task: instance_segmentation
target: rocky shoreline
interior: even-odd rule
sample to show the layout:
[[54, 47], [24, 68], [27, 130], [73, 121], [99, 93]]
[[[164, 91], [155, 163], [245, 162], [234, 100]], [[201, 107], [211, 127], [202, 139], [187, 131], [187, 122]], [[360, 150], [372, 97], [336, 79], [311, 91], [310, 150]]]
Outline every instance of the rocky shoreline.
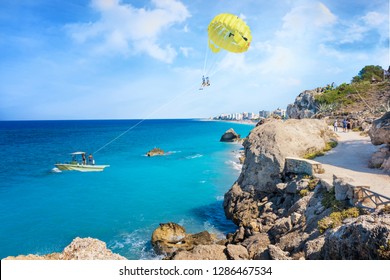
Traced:
[[[174, 223], [161, 224], [153, 233], [152, 244], [157, 254], [162, 254], [164, 259], [179, 260], [243, 260], [340, 259], [390, 259], [390, 207], [381, 208], [371, 212], [352, 207], [349, 202], [348, 195], [340, 196], [340, 189], [344, 187], [342, 179], [334, 178], [333, 185], [323, 182], [308, 172], [292, 171], [286, 164], [286, 159], [302, 158], [311, 153], [323, 150], [329, 141], [337, 141], [336, 136], [328, 127], [326, 121], [314, 119], [286, 120], [269, 119], [254, 128], [244, 142], [244, 154], [241, 174], [224, 197], [223, 207], [227, 218], [232, 220], [237, 226], [237, 231], [227, 235], [225, 239], [219, 240], [213, 235], [207, 232], [188, 234], [184, 228]], [[30, 255], [6, 258], [10, 259], [126, 259], [107, 249], [104, 242], [90, 238], [77, 238], [61, 253], [55, 253], [43, 256]]]
[[[239, 159], [242, 166], [240, 176], [225, 195], [223, 205], [226, 217], [234, 222], [237, 226], [236, 232], [227, 234], [226, 238], [219, 240], [213, 235], [207, 232], [189, 234], [180, 225], [173, 223], [161, 224], [152, 235], [152, 244], [157, 254], [162, 254], [164, 259], [183, 260], [276, 260], [307, 259], [311, 260], [370, 259], [390, 259], [390, 204], [373, 209], [359, 208], [352, 205], [356, 195], [344, 179], [333, 176], [333, 182], [326, 181], [314, 175], [321, 172], [321, 168], [315, 168], [313, 163], [301, 158], [309, 158], [328, 150], [337, 142], [337, 137], [329, 127], [330, 123], [329, 117], [316, 119], [315, 96], [324, 92], [321, 87], [312, 91], [306, 91], [299, 95], [294, 105], [289, 106], [289, 114], [297, 119], [280, 120], [272, 118], [260, 121], [244, 141], [232, 130], [226, 131], [220, 141], [243, 142], [244, 151], [239, 151]], [[371, 114], [366, 118], [356, 120], [362, 130], [369, 134], [372, 143], [380, 147], [373, 155], [369, 163], [372, 167], [390, 171], [390, 112], [372, 118], [372, 112], [365, 111], [359, 115]], [[77, 238], [60, 253], [55, 253], [42, 256], [32, 255], [5, 258], [7, 259], [126, 259], [107, 249], [104, 242], [90, 238]], [[157, 155], [164, 154], [159, 149]], [[332, 117], [339, 118], [339, 114]]]
[[[228, 234], [224, 240], [206, 239], [190, 246], [184, 228], [178, 236], [169, 229], [166, 241], [153, 239], [152, 243], [169, 259], [178, 260], [184, 259], [199, 260], [211, 259], [222, 260], [254, 260], [327, 259], [390, 259], [390, 212], [388, 207], [377, 209], [372, 212], [351, 206], [346, 194], [343, 196], [340, 192], [345, 186], [342, 178], [335, 178], [331, 185], [305, 173], [293, 172], [286, 167], [286, 157], [303, 157], [307, 154], [322, 150], [329, 141], [336, 141], [335, 136], [323, 120], [311, 120], [307, 119], [282, 121], [271, 119], [254, 129], [244, 143], [245, 151], [245, 158], [241, 174], [230, 190], [225, 194], [224, 205], [225, 215], [239, 227], [235, 233]], [[169, 242], [170, 250], [164, 251], [157, 245], [163, 242]], [[173, 223], [161, 227], [176, 227]], [[182, 245], [187, 244], [187, 249]]]

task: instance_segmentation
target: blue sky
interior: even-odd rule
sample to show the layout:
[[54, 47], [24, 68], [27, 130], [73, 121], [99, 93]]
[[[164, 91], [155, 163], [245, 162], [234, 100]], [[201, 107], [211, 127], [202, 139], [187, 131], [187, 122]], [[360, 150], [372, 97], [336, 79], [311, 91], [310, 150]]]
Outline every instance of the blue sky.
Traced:
[[[280, 0], [276, 1], [262, 0], [136, 0], [0, 0], [0, 120], [47, 119], [185, 118], [214, 116], [222, 113], [267, 110], [286, 107], [300, 92], [334, 82], [338, 84], [349, 81], [366, 65], [379, 65], [386, 69], [389, 65], [389, 0]], [[224, 52], [215, 55], [207, 51], [207, 26], [214, 16], [221, 13], [233, 13], [244, 19], [251, 28], [253, 40], [249, 51], [240, 55]], [[205, 90], [198, 91], [204, 69], [210, 77], [211, 86]]]

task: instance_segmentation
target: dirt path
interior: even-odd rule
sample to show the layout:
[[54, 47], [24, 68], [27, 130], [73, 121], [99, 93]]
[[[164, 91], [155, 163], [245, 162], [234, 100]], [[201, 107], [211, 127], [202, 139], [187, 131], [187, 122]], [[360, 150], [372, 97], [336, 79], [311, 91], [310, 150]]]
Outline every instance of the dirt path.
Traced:
[[378, 150], [379, 146], [374, 146], [371, 142], [369, 137], [363, 137], [357, 132], [338, 132], [339, 140], [339, 145], [324, 156], [315, 158], [315, 161], [322, 163], [325, 173], [317, 176], [332, 181], [333, 175], [334, 174], [341, 177], [348, 177], [352, 179], [354, 183], [363, 186], [370, 186], [371, 190], [380, 194], [390, 197], [390, 175], [381, 170], [368, 168], [368, 162], [372, 154], [373, 153]]

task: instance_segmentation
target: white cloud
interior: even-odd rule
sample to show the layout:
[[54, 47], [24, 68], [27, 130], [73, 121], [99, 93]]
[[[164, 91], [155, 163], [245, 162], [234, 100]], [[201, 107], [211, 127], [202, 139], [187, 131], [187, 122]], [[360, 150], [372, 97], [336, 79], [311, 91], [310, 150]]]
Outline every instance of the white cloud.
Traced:
[[365, 22], [367, 26], [375, 27], [380, 26], [384, 24], [386, 25], [388, 19], [388, 15], [384, 14], [381, 14], [377, 12], [369, 12], [364, 16], [362, 18], [364, 22]]
[[193, 49], [188, 47], [180, 47], [180, 51], [182, 52], [185, 57], [188, 57], [190, 52], [194, 50]]
[[94, 52], [106, 54], [118, 53], [124, 55], [139, 53], [145, 53], [156, 59], [169, 63], [173, 61], [177, 54], [173, 47], [169, 45], [162, 46], [159, 42], [164, 31], [176, 24], [184, 22], [190, 15], [189, 11], [180, 1], [174, 0], [152, 0], [155, 9], [136, 8], [129, 4], [122, 3], [120, 0], [93, 0], [91, 6], [101, 15], [98, 21], [91, 23], [73, 24], [67, 25], [67, 30], [75, 41], [82, 44], [90, 44]]
[[374, 11], [371, 11], [362, 16], [358, 18], [353, 21], [349, 20], [342, 23], [343, 30], [338, 35], [340, 43], [350, 43], [359, 42], [367, 40], [367, 36], [372, 32], [377, 32], [381, 38], [381, 41], [385, 41], [388, 40], [389, 36], [388, 16], [387, 14]]
[[299, 39], [299, 37], [305, 36], [308, 34], [315, 34], [320, 35], [331, 26], [337, 22], [337, 18], [323, 3], [319, 2], [309, 2], [295, 7], [288, 13], [283, 17], [283, 25], [281, 30], [276, 34], [283, 38], [292, 38]]

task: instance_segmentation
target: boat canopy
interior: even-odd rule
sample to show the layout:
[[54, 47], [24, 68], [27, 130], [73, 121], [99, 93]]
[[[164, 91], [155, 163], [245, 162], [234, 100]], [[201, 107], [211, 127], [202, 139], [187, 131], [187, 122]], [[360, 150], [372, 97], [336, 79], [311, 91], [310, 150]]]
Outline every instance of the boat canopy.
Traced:
[[78, 155], [87, 154], [85, 152], [79, 151], [77, 152], [71, 153], [71, 155]]

